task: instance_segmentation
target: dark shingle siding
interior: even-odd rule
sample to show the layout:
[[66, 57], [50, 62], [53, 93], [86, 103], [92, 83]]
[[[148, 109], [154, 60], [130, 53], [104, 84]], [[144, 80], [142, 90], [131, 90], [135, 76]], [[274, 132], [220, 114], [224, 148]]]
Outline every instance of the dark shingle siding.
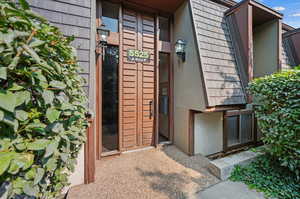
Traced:
[[220, 4], [207, 0], [190, 0], [193, 13], [193, 18], [195, 26], [201, 60], [201, 65], [203, 72], [205, 85], [208, 98], [208, 105], [212, 106], [238, 104], [245, 104], [245, 93], [243, 89], [237, 67], [237, 64], [235, 54], [229, 29], [225, 19], [224, 13], [228, 8]]
[[86, 83], [84, 88], [87, 94], [89, 90], [90, 66], [90, 39], [91, 31], [90, 33], [91, 25], [91, 0], [28, 0], [31, 6], [32, 10], [38, 13], [48, 19], [51, 24], [59, 28], [63, 32], [65, 36], [74, 36], [75, 38], [72, 44], [77, 50], [77, 56], [78, 62], [83, 70], [81, 74], [86, 80]]
[[293, 59], [292, 50], [290, 48], [289, 44], [288, 39], [284, 39], [282, 43], [282, 69], [286, 70], [287, 69], [292, 69], [292, 68], [295, 64]]

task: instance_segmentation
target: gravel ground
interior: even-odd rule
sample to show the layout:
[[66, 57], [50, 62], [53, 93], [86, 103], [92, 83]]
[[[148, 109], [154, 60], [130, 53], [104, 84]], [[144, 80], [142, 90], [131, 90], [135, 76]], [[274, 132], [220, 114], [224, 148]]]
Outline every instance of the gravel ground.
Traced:
[[201, 156], [190, 157], [181, 152], [175, 146], [167, 146], [160, 149], [154, 149], [124, 154], [120, 156], [105, 158], [96, 163], [96, 182], [92, 184], [78, 186], [71, 189], [69, 195], [68, 199], [153, 199], [177, 199], [194, 198], [196, 193], [210, 186], [219, 182], [219, 180], [208, 172], [206, 168], [208, 160]]

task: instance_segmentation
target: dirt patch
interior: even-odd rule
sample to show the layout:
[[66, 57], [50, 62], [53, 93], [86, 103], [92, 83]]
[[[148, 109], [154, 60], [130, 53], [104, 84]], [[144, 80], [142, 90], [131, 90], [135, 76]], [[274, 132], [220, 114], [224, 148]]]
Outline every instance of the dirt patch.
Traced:
[[124, 154], [120, 156], [107, 158], [97, 162], [96, 169], [96, 182], [92, 184], [79, 186], [72, 188], [69, 195], [68, 199], [153, 199], [179, 199], [190, 198], [203, 189], [220, 181], [209, 173], [206, 168], [209, 160], [201, 156], [190, 157], [181, 152], [174, 146], [163, 147], [163, 148]]

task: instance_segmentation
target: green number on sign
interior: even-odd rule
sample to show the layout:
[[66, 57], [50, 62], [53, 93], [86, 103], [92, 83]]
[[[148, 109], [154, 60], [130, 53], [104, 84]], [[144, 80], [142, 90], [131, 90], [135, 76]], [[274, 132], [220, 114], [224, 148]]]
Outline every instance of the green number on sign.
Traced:
[[135, 54], [134, 55], [134, 50], [129, 50], [128, 53], [129, 56], [134, 56]]

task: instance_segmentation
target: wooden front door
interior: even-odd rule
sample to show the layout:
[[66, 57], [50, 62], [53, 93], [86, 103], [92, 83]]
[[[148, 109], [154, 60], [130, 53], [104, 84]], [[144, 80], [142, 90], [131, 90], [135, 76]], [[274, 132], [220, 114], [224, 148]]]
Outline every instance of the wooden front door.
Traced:
[[[121, 132], [120, 143], [120, 149], [123, 151], [154, 145], [155, 137], [155, 130], [154, 126], [155, 116], [155, 59], [155, 43], [156, 39], [155, 34], [155, 17], [131, 10], [127, 9], [123, 9], [121, 20], [121, 50], [120, 67], [122, 81], [120, 87], [121, 98], [120, 107], [120, 128]], [[127, 57], [127, 51], [131, 49], [146, 51], [151, 54], [150, 62], [137, 63], [129, 61]]]

